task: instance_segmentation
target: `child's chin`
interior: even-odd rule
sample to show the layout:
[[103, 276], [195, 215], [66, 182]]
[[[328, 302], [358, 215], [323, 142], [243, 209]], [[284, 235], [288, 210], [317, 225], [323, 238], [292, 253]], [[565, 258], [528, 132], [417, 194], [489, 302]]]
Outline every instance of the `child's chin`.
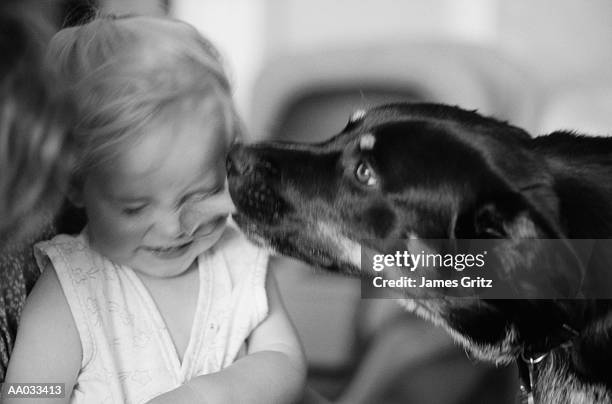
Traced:
[[168, 278], [178, 276], [187, 271], [196, 261], [196, 259], [199, 254], [191, 247], [189, 250], [179, 256], [171, 257], [158, 256], [158, 255], [149, 253], [145, 256], [141, 256], [131, 264], [128, 264], [131, 268], [141, 273], [151, 277]]
[[182, 275], [188, 272], [190, 269], [195, 268], [197, 263], [195, 259], [187, 260], [184, 262], [161, 262], [157, 262], [146, 265], [138, 266], [133, 269], [150, 277], [163, 278], [171, 278]]

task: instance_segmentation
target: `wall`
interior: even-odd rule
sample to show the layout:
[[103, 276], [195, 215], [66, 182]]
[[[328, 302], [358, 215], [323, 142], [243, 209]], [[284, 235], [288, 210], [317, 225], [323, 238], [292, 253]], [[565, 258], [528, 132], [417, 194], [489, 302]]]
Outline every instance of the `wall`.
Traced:
[[263, 26], [264, 0], [178, 0], [172, 2], [171, 14], [188, 22], [195, 26], [217, 46], [225, 59], [229, 76], [235, 90], [235, 96], [241, 114], [248, 119], [248, 111], [252, 101], [250, 90], [255, 77], [265, 60], [264, 48], [265, 30]]
[[607, 75], [612, 64], [612, 3], [608, 0], [417, 0], [402, 1], [392, 0], [230, 0], [174, 0], [174, 13], [197, 26], [217, 43], [227, 55], [234, 75], [239, 106], [248, 123], [249, 105], [256, 100], [251, 93], [252, 85], [261, 67], [278, 55], [329, 49], [352, 48], [394, 41], [437, 39], [474, 43], [495, 48], [532, 72], [548, 89], [571, 85]]
[[370, 43], [431, 38], [473, 42], [492, 46], [530, 68], [542, 79], [549, 83], [558, 83], [573, 77], [600, 74], [612, 67], [612, 2], [605, 0], [420, 0], [415, 1], [369, 0], [352, 1], [348, 0], [267, 0], [265, 37], [269, 39], [267, 54], [273, 56], [278, 53], [344, 46], [359, 46]]

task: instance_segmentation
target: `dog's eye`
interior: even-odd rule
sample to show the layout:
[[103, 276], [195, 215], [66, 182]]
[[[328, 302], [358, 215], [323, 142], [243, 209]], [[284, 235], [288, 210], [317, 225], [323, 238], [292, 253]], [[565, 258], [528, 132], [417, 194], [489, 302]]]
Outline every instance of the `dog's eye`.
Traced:
[[355, 176], [358, 181], [363, 184], [369, 186], [373, 186], [377, 185], [378, 181], [372, 169], [368, 163], [362, 160], [357, 166], [355, 170]]

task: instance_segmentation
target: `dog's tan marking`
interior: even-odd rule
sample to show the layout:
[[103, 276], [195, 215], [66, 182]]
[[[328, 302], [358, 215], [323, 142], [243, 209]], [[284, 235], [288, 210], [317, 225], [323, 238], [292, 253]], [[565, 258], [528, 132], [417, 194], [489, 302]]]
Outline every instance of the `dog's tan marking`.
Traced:
[[354, 122], [359, 120], [363, 118], [366, 114], [366, 110], [360, 109], [355, 111], [350, 115], [349, 120], [349, 122]]
[[398, 303], [407, 310], [432, 323], [445, 329], [457, 343], [469, 350], [472, 355], [481, 360], [492, 362], [498, 365], [506, 365], [511, 363], [514, 359], [514, 354], [513, 347], [516, 343], [518, 336], [517, 331], [513, 328], [506, 329], [506, 334], [502, 341], [492, 346], [479, 344], [450, 327], [445, 320], [444, 307], [443, 299], [440, 299], [440, 305], [429, 305], [421, 303], [418, 299], [407, 298], [398, 300]]
[[360, 149], [360, 150], [365, 151], [372, 150], [374, 147], [376, 140], [376, 139], [373, 134], [369, 133], [368, 133], [361, 136], [359, 145]]
[[336, 250], [340, 259], [350, 263], [357, 268], [361, 268], [361, 245], [343, 235], [335, 228], [328, 223], [319, 221], [316, 225], [316, 228], [321, 238], [330, 242]]

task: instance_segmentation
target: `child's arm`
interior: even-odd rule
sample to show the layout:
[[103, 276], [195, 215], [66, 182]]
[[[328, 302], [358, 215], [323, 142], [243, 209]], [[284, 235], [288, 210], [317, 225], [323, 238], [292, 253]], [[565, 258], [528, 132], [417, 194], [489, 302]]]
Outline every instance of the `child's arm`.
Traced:
[[[44, 270], [27, 299], [21, 317], [15, 345], [10, 358], [4, 388], [8, 388], [8, 383], [65, 383], [64, 398], [51, 400], [55, 403], [68, 403], [81, 365], [82, 352], [80, 339], [67, 302], [65, 298], [55, 271], [48, 265]], [[23, 404], [24, 400], [17, 398], [3, 397], [2, 402], [8, 404]], [[50, 403], [49, 398], [27, 399], [27, 403]]]
[[212, 374], [197, 377], [179, 388], [153, 399], [149, 404], [174, 403], [193, 403], [198, 402], [212, 404], [241, 403], [245, 402], [257, 404], [292, 403], [299, 402], [304, 391], [306, 374], [306, 365], [300, 342], [283, 306], [274, 277], [269, 270], [266, 282], [269, 310], [268, 316], [252, 333], [249, 339], [249, 351], [247, 355], [223, 370]]

